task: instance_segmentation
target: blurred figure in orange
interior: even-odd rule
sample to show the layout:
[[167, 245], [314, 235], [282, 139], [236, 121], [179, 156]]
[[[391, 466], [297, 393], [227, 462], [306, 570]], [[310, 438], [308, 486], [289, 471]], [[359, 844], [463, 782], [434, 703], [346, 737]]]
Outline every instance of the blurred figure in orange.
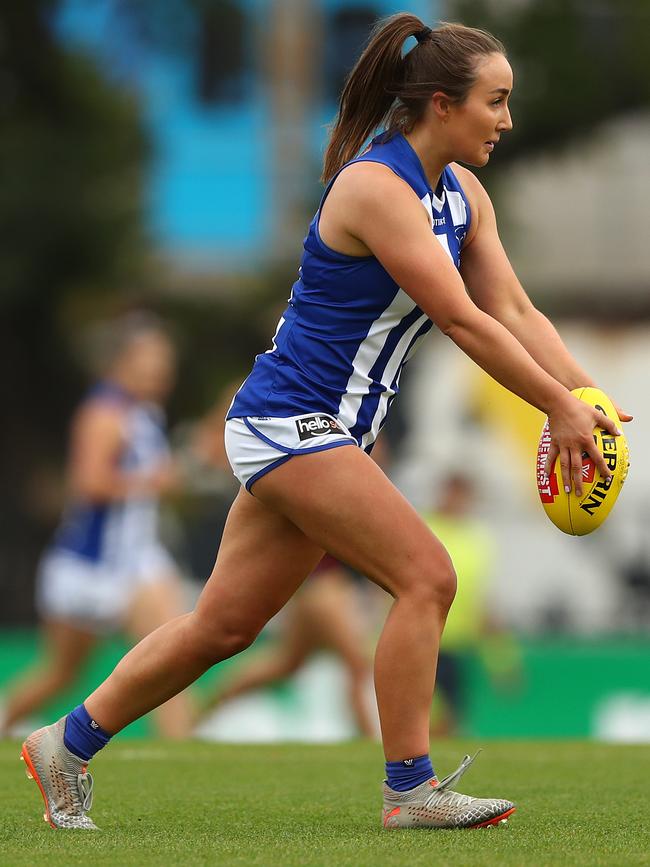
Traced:
[[[495, 565], [496, 545], [489, 527], [475, 517], [474, 511], [476, 492], [473, 480], [468, 475], [458, 472], [447, 475], [439, 486], [438, 502], [434, 511], [423, 515], [425, 522], [442, 542], [452, 558], [458, 578], [457, 591], [446, 621], [439, 652], [431, 734], [436, 737], [456, 735], [466, 715], [465, 663], [469, 655], [479, 653], [487, 663], [490, 677], [500, 684], [513, 684], [519, 679], [519, 653], [513, 640], [489, 612], [489, 591]], [[490, 653], [480, 652], [488, 644]]]
[[[73, 681], [101, 636], [121, 629], [135, 642], [182, 612], [181, 589], [176, 566], [158, 537], [158, 510], [160, 497], [177, 487], [178, 474], [169, 449], [164, 428], [163, 405], [175, 381], [176, 355], [172, 341], [161, 321], [147, 314], [130, 314], [116, 322], [99, 326], [92, 336], [93, 361], [98, 378], [75, 413], [71, 427], [66, 506], [53, 540], [41, 560], [37, 582], [37, 607], [41, 616], [46, 650], [40, 665], [17, 682], [6, 698], [2, 729], [7, 733], [17, 722], [38, 710]], [[157, 710], [157, 723], [163, 736], [181, 738], [189, 733], [191, 717], [186, 696], [180, 694]]]

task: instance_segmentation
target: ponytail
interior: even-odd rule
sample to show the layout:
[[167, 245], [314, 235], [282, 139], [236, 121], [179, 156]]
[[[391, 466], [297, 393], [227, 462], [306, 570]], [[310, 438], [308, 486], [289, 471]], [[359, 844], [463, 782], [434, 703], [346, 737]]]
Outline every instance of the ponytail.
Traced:
[[[432, 94], [440, 90], [457, 102], [462, 102], [476, 80], [477, 57], [495, 53], [506, 54], [502, 43], [487, 32], [457, 24], [443, 24], [435, 30], [426, 27], [418, 17], [405, 13], [399, 13], [376, 23], [367, 45], [346, 81], [340, 98], [339, 109], [325, 154], [322, 180], [326, 184], [341, 167], [356, 156], [370, 136], [382, 125], [386, 125], [389, 131], [408, 130], [422, 116]], [[408, 37], [416, 37], [418, 44], [404, 56], [402, 49]]]
[[323, 177], [325, 183], [347, 162], [356, 156], [364, 143], [385, 118], [394, 100], [394, 92], [403, 74], [403, 63], [402, 52], [405, 39], [424, 29], [424, 24], [415, 15], [400, 13], [378, 22], [373, 29], [366, 47], [347, 79], [340, 97], [339, 110], [325, 155]]

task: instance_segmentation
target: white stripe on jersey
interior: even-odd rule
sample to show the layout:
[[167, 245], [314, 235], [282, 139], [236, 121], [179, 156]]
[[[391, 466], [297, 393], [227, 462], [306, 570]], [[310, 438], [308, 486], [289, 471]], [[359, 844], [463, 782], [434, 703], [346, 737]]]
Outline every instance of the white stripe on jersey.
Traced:
[[421, 201], [427, 213], [429, 221], [430, 226], [433, 227], [433, 213], [431, 199], [430, 195], [428, 193], [423, 197], [422, 197]]
[[355, 425], [362, 400], [368, 393], [372, 381], [369, 374], [393, 328], [417, 306], [403, 290], [399, 289], [391, 303], [373, 323], [366, 337], [360, 344], [352, 363], [353, 369], [342, 395], [337, 416], [349, 430]]
[[444, 208], [446, 195], [448, 194], [447, 188], [443, 185], [442, 197], [438, 198], [434, 191], [431, 197], [432, 204], [437, 212], [441, 212]]
[[449, 206], [451, 215], [454, 226], [464, 225], [467, 220], [467, 211], [464, 199], [460, 193], [456, 191], [449, 191], [444, 186], [442, 199], [438, 199], [434, 194], [432, 203], [432, 197], [427, 193], [421, 200], [422, 203], [426, 210], [429, 217], [430, 224], [433, 225], [433, 203], [437, 212], [441, 211], [444, 204], [445, 195]]
[[[382, 374], [381, 378], [384, 383], [392, 382], [398, 372], [400, 366], [407, 358], [403, 358], [404, 352], [417, 332], [427, 320], [427, 316], [423, 314], [408, 329], [397, 344]], [[394, 396], [395, 392], [392, 388], [387, 388], [381, 395], [372, 421], [371, 428], [362, 437], [362, 448], [374, 442], [379, 432], [380, 426], [388, 410], [388, 401]], [[350, 428], [355, 422], [364, 395], [368, 389], [370, 381], [366, 376], [367, 385], [357, 404], [354, 419], [351, 423], [339, 413], [341, 420]], [[455, 223], [458, 206], [457, 202], [453, 205], [451, 197], [457, 195], [464, 210], [464, 203], [460, 194], [447, 192], [445, 188]], [[449, 257], [453, 260], [447, 236], [443, 233], [435, 236]], [[432, 221], [431, 200], [428, 194], [421, 201]], [[408, 353], [408, 357], [412, 355], [424, 336], [422, 334], [415, 342]], [[340, 404], [342, 409], [348, 397], [347, 393]], [[350, 390], [350, 380], [346, 389]], [[366, 368], [370, 370], [372, 363]], [[356, 368], [357, 357], [354, 362]]]
[[[274, 334], [272, 340], [272, 345], [264, 354], [272, 353], [277, 351], [277, 346], [276, 341], [279, 333], [281, 329], [285, 322], [285, 318], [282, 316], [279, 320]], [[232, 401], [234, 402], [235, 397]]]
[[[396, 376], [411, 341], [417, 332], [428, 320], [427, 314], [422, 314], [409, 328], [403, 335], [395, 348], [382, 376], [382, 382], [387, 383], [392, 383]], [[373, 417], [371, 428], [363, 435], [361, 444], [363, 448], [374, 442], [378, 434], [381, 423], [388, 409], [388, 401], [397, 392], [392, 388], [388, 388], [381, 393], [377, 408]]]
[[[353, 361], [353, 371], [348, 380], [345, 392], [341, 399], [337, 416], [349, 430], [354, 427], [363, 399], [368, 393], [372, 380], [368, 375], [379, 355], [392, 329], [417, 306], [404, 291], [400, 289], [391, 304], [373, 324], [366, 337], [359, 347]], [[416, 320], [402, 337], [395, 348], [381, 377], [384, 383], [391, 383], [402, 361], [402, 356], [414, 335], [426, 320], [428, 316], [424, 315]], [[388, 401], [395, 393], [390, 387], [382, 394], [370, 429], [361, 439], [364, 447], [376, 438], [382, 420], [387, 410]], [[440, 234], [435, 236], [449, 257], [452, 258], [446, 234]], [[428, 195], [421, 200], [428, 214], [431, 206]]]
[[447, 233], [435, 234], [435, 236], [440, 244], [452, 261], [453, 259], [449, 245], [448, 238], [446, 234]]
[[460, 192], [452, 191], [447, 193], [447, 197], [454, 226], [464, 225], [467, 220], [467, 212], [465, 202]]

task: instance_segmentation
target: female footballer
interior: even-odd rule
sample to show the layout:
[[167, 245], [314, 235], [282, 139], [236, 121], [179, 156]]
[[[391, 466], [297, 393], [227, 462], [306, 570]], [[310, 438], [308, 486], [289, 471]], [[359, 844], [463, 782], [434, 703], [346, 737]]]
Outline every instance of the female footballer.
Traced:
[[[98, 376], [72, 418], [66, 485], [68, 498], [59, 526], [39, 565], [36, 600], [41, 619], [46, 651], [38, 666], [14, 684], [7, 697], [3, 725], [4, 731], [40, 709], [74, 681], [95, 647], [106, 635], [121, 630], [136, 642], [165, 622], [183, 612], [178, 569], [159, 538], [158, 515], [160, 498], [178, 484], [165, 432], [163, 406], [175, 379], [175, 349], [162, 324], [155, 317], [142, 313], [132, 313], [95, 328], [89, 337], [91, 362]], [[160, 735], [175, 738], [188, 737], [193, 713], [185, 696], [178, 696], [158, 709], [156, 716]]]
[[[549, 416], [553, 443], [549, 461], [560, 455], [564, 486], [581, 488], [582, 451], [588, 452], [603, 475], [610, 474], [591, 437], [596, 424], [615, 434], [614, 422], [569, 394], [572, 388], [593, 383], [566, 349], [552, 325], [527, 299], [500, 244], [491, 200], [472, 172], [458, 164], [482, 168], [512, 124], [508, 106], [514, 78], [501, 43], [486, 32], [451, 23], [432, 30], [412, 14], [399, 14], [380, 22], [346, 83], [324, 163], [325, 193], [305, 239], [300, 274], [268, 351], [260, 355], [229, 409], [225, 437], [229, 460], [242, 488], [232, 506], [213, 572], [193, 612], [170, 621], [140, 642], [85, 702], [54, 725], [35, 731], [25, 742], [22, 754], [44, 797], [47, 817], [52, 826], [95, 828], [88, 815], [93, 785], [85, 765], [114, 733], [178, 693], [211, 666], [249, 646], [266, 622], [286, 603], [326, 551], [384, 587], [395, 598], [376, 650], [375, 683], [386, 762], [383, 827], [466, 828], [499, 823], [515, 809], [509, 800], [461, 795], [451, 789], [471, 760], [467, 757], [456, 772], [438, 782], [429, 757], [429, 716], [440, 636], [455, 592], [455, 573], [445, 549], [368, 455], [398, 389], [402, 368], [433, 324], [500, 383]], [[404, 54], [409, 37], [417, 43]]]

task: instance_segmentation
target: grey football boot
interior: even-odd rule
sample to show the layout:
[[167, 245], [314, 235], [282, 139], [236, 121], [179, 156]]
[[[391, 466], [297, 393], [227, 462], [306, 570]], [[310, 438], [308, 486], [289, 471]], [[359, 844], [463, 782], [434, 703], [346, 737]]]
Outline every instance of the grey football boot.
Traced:
[[479, 753], [472, 757], [466, 756], [457, 770], [440, 781], [435, 777], [410, 790], [402, 792], [394, 791], [385, 782], [383, 787], [384, 801], [382, 817], [383, 827], [387, 829], [414, 828], [453, 829], [463, 829], [489, 827], [507, 822], [508, 818], [515, 810], [515, 805], [508, 800], [476, 798], [452, 791], [450, 787], [457, 782]]
[[93, 778], [86, 770], [86, 763], [68, 750], [64, 743], [65, 716], [54, 724], [37, 730], [30, 735], [23, 744], [21, 756], [25, 763], [27, 776], [37, 783], [45, 804], [45, 813], [43, 818], [54, 828], [74, 828], [90, 830], [97, 830], [96, 826], [86, 814], [92, 806], [93, 792]]

